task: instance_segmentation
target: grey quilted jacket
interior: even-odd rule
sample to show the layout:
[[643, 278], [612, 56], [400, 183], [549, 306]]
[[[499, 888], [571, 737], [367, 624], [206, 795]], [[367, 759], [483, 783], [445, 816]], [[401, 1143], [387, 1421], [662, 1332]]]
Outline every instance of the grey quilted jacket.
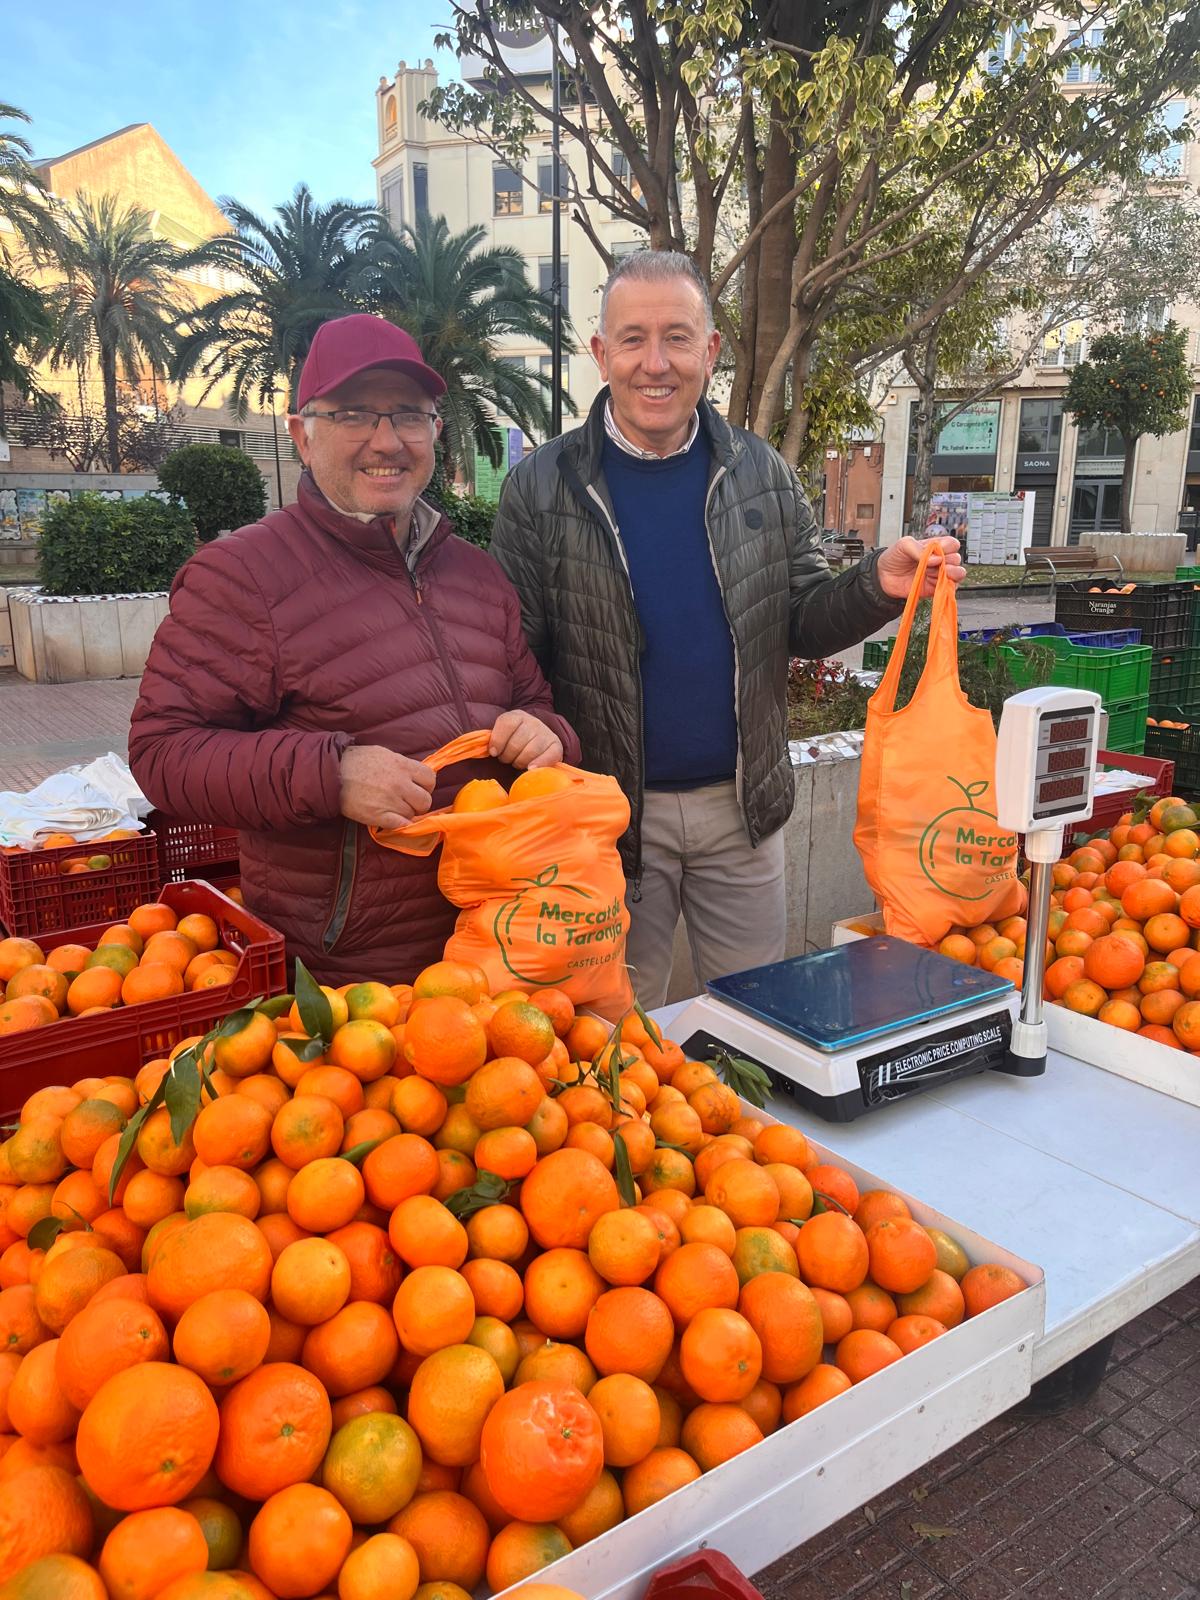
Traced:
[[[792, 471], [773, 448], [753, 433], [733, 428], [703, 399], [699, 414], [712, 451], [706, 511], [707, 533], [734, 642], [738, 736], [737, 786], [750, 840], [755, 846], [785, 824], [794, 803], [794, 780], [786, 747], [788, 657], [822, 658], [854, 646], [897, 615], [903, 606], [883, 593], [875, 574], [878, 552], [836, 577], [821, 556], [813, 512]], [[631, 827], [621, 845], [627, 873], [638, 880], [644, 764], [640, 664], [642, 637], [620, 535], [601, 470], [606, 388], [582, 425], [535, 450], [506, 475], [490, 548], [519, 593], [525, 633], [553, 691], [555, 707], [577, 730], [587, 768], [615, 774], [632, 805]], [[705, 707], [680, 705], [680, 716], [703, 716]]]

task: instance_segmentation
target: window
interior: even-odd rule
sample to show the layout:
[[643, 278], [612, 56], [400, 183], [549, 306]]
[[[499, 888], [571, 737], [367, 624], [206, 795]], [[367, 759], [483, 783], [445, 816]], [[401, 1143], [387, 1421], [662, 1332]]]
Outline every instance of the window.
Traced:
[[1164, 106], [1155, 118], [1157, 130], [1165, 140], [1164, 147], [1158, 151], [1145, 157], [1142, 163], [1142, 172], [1153, 177], [1169, 177], [1181, 175], [1183, 167], [1183, 140], [1181, 131], [1187, 116], [1187, 104], [1181, 100]]
[[384, 110], [384, 120], [385, 138], [390, 138], [395, 136], [397, 129], [397, 106], [395, 96], [390, 94], [385, 101]]
[[610, 153], [610, 165], [616, 179], [623, 183], [628, 183], [631, 175], [628, 158], [624, 151], [617, 146], [613, 146]]
[[521, 175], [508, 166], [497, 164], [493, 166], [493, 212], [494, 216], [519, 215], [523, 214], [523, 189]]
[[243, 434], [240, 430], [232, 429], [218, 429], [218, 441], [220, 445], [239, 449], [243, 449]]
[[526, 368], [526, 358], [522, 355], [513, 356], [505, 355], [497, 358], [498, 364], [509, 367], [524, 374]]
[[[539, 371], [542, 378], [548, 383], [552, 381], [553, 373], [553, 357], [549, 354], [539, 356]], [[568, 387], [568, 362], [563, 359], [560, 370], [560, 381], [562, 392], [566, 391]]]
[[553, 156], [546, 156], [538, 159], [538, 169], [539, 213], [549, 213], [553, 211], [555, 195], [561, 199], [566, 198], [569, 191], [569, 168], [560, 156], [558, 173], [559, 181], [556, 189], [553, 179]]
[[[538, 285], [540, 292], [549, 297], [553, 289], [553, 258], [545, 257], [538, 260]], [[569, 316], [569, 261], [564, 258], [560, 264], [561, 304], [564, 319]]]
[[1027, 31], [1027, 23], [1018, 23], [1005, 29], [988, 54], [986, 69], [990, 76], [999, 76], [1006, 61], [1019, 64], [1024, 60], [1025, 50], [1024, 38]]
[[1060, 399], [1023, 399], [1021, 402], [1017, 451], [1022, 454], [1056, 454], [1060, 451], [1062, 420], [1062, 403]]
[[413, 194], [415, 215], [418, 220], [429, 215], [428, 189], [428, 169], [426, 163], [414, 163], [412, 168], [413, 182]]
[[1162, 331], [1167, 325], [1169, 308], [1164, 297], [1152, 297], [1143, 304], [1127, 311], [1125, 317], [1125, 333], [1132, 335], [1143, 335], [1156, 331]]
[[1050, 330], [1045, 337], [1041, 354], [1040, 365], [1052, 367], [1074, 367], [1084, 358], [1084, 332], [1082, 322], [1077, 320], [1060, 328]]
[[863, 521], [869, 520], [873, 518], [875, 513], [875, 508], [873, 503], [859, 503], [856, 507], [856, 520]]
[[1078, 458], [1102, 458], [1123, 460], [1125, 454], [1123, 441], [1117, 429], [1105, 426], [1097, 426], [1092, 428], [1080, 429], [1076, 453]]
[[614, 264], [645, 248], [645, 240], [631, 240], [614, 243], [611, 247], [611, 253]]
[[1092, 53], [1104, 44], [1105, 32], [1104, 27], [1094, 27], [1089, 30], [1075, 33], [1068, 39], [1068, 49], [1075, 53], [1065, 69], [1064, 80], [1070, 84], [1087, 84], [1101, 81], [1102, 71], [1100, 63], [1090, 58]]
[[1188, 449], [1189, 453], [1200, 452], [1200, 396], [1196, 396], [1194, 402]]
[[403, 221], [403, 173], [399, 171], [387, 176], [382, 183], [381, 205], [393, 227], [398, 229]]

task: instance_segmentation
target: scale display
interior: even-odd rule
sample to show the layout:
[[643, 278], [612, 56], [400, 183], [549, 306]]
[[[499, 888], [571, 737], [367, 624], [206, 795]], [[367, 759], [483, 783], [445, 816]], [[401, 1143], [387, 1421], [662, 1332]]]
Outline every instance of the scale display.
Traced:
[[993, 997], [999, 1000], [1013, 991], [1011, 982], [891, 937], [873, 937], [710, 981], [707, 990], [724, 1002], [759, 1019], [817, 1050], [832, 1052], [894, 1032], [900, 1027], [942, 1016]]
[[999, 733], [996, 770], [997, 816], [1002, 825], [1020, 833], [1082, 820], [1092, 811], [1100, 710], [1100, 697], [1088, 691], [1049, 687], [1020, 692], [1006, 702]]

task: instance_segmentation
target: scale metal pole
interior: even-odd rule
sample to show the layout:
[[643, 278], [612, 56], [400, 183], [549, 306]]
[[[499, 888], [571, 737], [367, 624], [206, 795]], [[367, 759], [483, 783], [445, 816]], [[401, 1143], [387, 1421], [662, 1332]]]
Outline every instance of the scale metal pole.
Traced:
[[560, 84], [557, 25], [551, 26], [552, 65], [552, 189], [553, 199], [551, 221], [552, 283], [552, 342], [551, 437], [561, 435], [563, 401], [561, 375], [562, 355], [562, 282], [560, 179]]

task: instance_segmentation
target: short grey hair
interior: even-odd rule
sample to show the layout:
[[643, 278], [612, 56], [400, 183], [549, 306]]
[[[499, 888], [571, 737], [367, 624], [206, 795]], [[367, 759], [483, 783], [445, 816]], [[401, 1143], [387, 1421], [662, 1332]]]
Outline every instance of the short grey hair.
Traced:
[[623, 281], [658, 282], [681, 277], [692, 283], [699, 292], [705, 316], [705, 334], [711, 333], [715, 326], [709, 288], [692, 258], [683, 252], [662, 250], [642, 249], [625, 256], [616, 262], [604, 284], [601, 294], [599, 321], [599, 333], [605, 332], [608, 299], [613, 286]]

